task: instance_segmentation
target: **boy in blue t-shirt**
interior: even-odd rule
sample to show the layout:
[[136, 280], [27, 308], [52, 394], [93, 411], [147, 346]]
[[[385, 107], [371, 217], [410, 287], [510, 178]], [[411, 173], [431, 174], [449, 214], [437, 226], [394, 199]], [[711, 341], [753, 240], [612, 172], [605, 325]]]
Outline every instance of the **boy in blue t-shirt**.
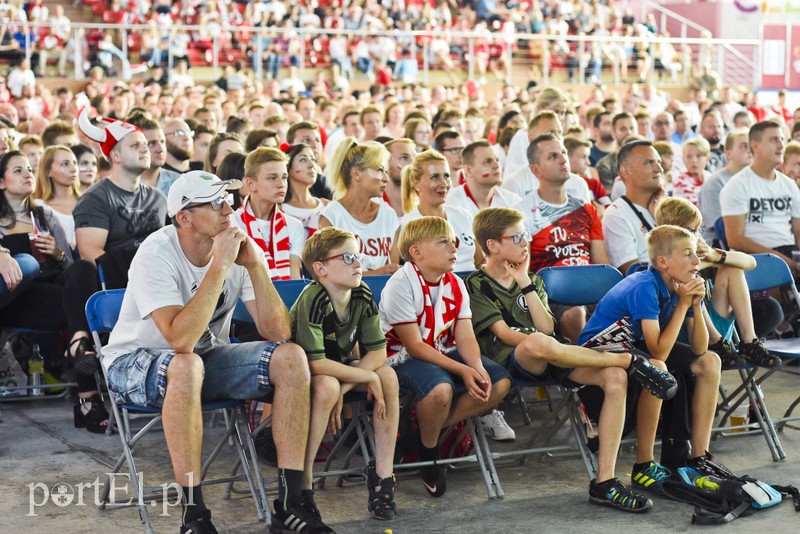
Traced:
[[[653, 229], [647, 238], [651, 266], [648, 270], [631, 275], [618, 284], [601, 300], [579, 339], [580, 344], [593, 347], [615, 347], [638, 348], [647, 352], [655, 359], [666, 361], [668, 370], [674, 374], [694, 375], [697, 383], [689, 401], [691, 405], [691, 455], [687, 464], [704, 474], [716, 474], [714, 468], [724, 469], [707, 453], [715, 414], [722, 362], [717, 354], [708, 350], [709, 335], [704, 321], [695, 321], [694, 316], [701, 317], [706, 284], [698, 274], [700, 261], [697, 255], [697, 240], [691, 232], [677, 226], [665, 225]], [[657, 480], [646, 489], [661, 492], [661, 483], [669, 474], [669, 470], [655, 463], [659, 469], [649, 475]], [[677, 341], [679, 332], [685, 324], [689, 340], [689, 345]], [[640, 419], [636, 422], [640, 433], [643, 425], [651, 425], [654, 432], [658, 420], [644, 421]], [[632, 475], [633, 485], [637, 485], [637, 464]], [[652, 457], [652, 449], [638, 453]], [[677, 395], [675, 400], [664, 403], [675, 402], [685, 396]]]

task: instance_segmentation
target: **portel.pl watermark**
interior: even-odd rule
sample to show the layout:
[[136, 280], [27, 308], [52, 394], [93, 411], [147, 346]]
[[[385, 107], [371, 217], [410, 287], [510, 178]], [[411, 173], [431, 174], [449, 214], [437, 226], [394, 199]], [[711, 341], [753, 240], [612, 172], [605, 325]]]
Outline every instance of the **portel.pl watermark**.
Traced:
[[[56, 506], [62, 508], [73, 506], [101, 506], [102, 490], [105, 483], [109, 483], [107, 503], [126, 506], [143, 504], [154, 508], [161, 507], [161, 516], [169, 516], [170, 508], [180, 505], [182, 497], [181, 486], [176, 483], [166, 483], [158, 486], [159, 490], [149, 492], [146, 498], [143, 493], [143, 472], [138, 472], [137, 477], [138, 494], [133, 496], [134, 486], [131, 482], [131, 476], [127, 473], [108, 473], [101, 483], [101, 476], [90, 482], [79, 483], [74, 485], [61, 482], [50, 487], [42, 482], [28, 483], [29, 495], [29, 506], [27, 517], [37, 517], [37, 512], [42, 512], [39, 508], [47, 506], [51, 503]], [[193, 486], [191, 474], [189, 474], [189, 486]]]

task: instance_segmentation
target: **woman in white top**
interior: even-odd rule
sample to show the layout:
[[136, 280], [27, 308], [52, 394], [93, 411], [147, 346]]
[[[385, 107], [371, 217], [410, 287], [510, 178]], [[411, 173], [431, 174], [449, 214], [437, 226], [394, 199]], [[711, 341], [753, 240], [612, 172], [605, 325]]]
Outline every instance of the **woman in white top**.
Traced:
[[336, 199], [328, 204], [320, 214], [319, 228], [332, 226], [352, 232], [358, 238], [360, 251], [366, 256], [363, 266], [366, 275], [392, 274], [399, 268], [399, 254], [396, 240], [399, 227], [399, 221], [394, 209], [380, 199], [389, 182], [388, 169], [390, 154], [383, 145], [373, 142], [358, 144], [354, 137], [347, 137], [338, 145], [328, 169], [329, 179], [334, 189]]
[[385, 135], [397, 139], [405, 137], [405, 126], [404, 122], [405, 118], [405, 109], [401, 103], [397, 102], [394, 102], [386, 108], [384, 120], [384, 127], [381, 132], [381, 135]]
[[79, 171], [77, 159], [69, 147], [62, 145], [54, 145], [45, 149], [39, 163], [34, 197], [43, 201], [53, 209], [54, 214], [65, 231], [69, 245], [74, 249], [76, 244], [74, 219], [71, 215], [80, 195], [79, 183]]
[[317, 179], [317, 169], [316, 158], [311, 148], [305, 144], [295, 144], [288, 147], [285, 151], [289, 158], [287, 166], [288, 170], [288, 188], [282, 208], [285, 213], [301, 221], [308, 236], [318, 225], [319, 214], [328, 203], [328, 199], [321, 199], [312, 195], [310, 189]]
[[402, 193], [403, 209], [406, 214], [401, 221], [402, 225], [423, 216], [438, 216], [448, 221], [454, 231], [457, 243], [457, 255], [456, 272], [471, 272], [482, 265], [483, 257], [478, 246], [476, 248], [472, 225], [473, 216], [463, 208], [445, 204], [447, 195], [452, 186], [450, 172], [447, 160], [438, 151], [428, 150], [417, 155], [413, 163], [404, 169], [402, 175]]

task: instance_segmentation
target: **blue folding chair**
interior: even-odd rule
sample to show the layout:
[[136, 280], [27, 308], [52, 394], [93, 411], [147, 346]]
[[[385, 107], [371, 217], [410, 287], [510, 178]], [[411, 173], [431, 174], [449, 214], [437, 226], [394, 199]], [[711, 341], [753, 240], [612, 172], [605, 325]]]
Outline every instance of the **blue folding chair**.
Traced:
[[723, 217], [719, 217], [714, 223], [714, 229], [719, 246], [726, 250], [730, 250], [727, 242], [725, 226]]
[[626, 277], [638, 272], [645, 270], [649, 267], [649, 262], [636, 262], [631, 264], [626, 271], [625, 275]]
[[[219, 440], [202, 467], [201, 473], [202, 485], [246, 481], [255, 505], [258, 518], [263, 521], [269, 519], [269, 507], [265, 489], [260, 474], [257, 456], [251, 435], [247, 428], [243, 400], [221, 400], [202, 404], [202, 411], [207, 412], [221, 410], [225, 413], [226, 425], [224, 436]], [[121, 504], [108, 499], [114, 476], [123, 464], [127, 464], [135, 495], [143, 496], [138, 503], [140, 517], [148, 533], [153, 532], [147, 506], [151, 496], [162, 494], [165, 486], [140, 487], [141, 473], [137, 470], [133, 452], [139, 441], [161, 421], [161, 410], [155, 407], [128, 403], [117, 403], [110, 394], [114, 416], [118, 422], [123, 451], [108, 477], [101, 500], [100, 508], [104, 509], [107, 504]], [[96, 292], [86, 303], [86, 314], [98, 357], [102, 359], [102, 343], [99, 335], [111, 332], [118, 319], [124, 296], [125, 289]], [[241, 476], [231, 476], [213, 480], [205, 480], [209, 467], [230, 439], [238, 452], [238, 462], [245, 467]], [[131, 422], [136, 416], [146, 416], [149, 420], [140, 430], [132, 431]], [[258, 489], [254, 483], [254, 473], [259, 474], [255, 478], [258, 483]]]

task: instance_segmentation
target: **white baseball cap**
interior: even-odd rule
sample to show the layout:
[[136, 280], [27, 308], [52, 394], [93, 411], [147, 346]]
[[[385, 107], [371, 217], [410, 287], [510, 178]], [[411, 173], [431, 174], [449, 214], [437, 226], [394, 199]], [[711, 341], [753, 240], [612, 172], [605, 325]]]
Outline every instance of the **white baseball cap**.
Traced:
[[177, 212], [194, 203], [207, 203], [226, 195], [229, 190], [237, 190], [242, 187], [242, 181], [234, 179], [223, 181], [217, 176], [209, 172], [201, 171], [191, 171], [181, 175], [170, 187], [167, 201], [168, 213], [169, 217], [174, 217]]

